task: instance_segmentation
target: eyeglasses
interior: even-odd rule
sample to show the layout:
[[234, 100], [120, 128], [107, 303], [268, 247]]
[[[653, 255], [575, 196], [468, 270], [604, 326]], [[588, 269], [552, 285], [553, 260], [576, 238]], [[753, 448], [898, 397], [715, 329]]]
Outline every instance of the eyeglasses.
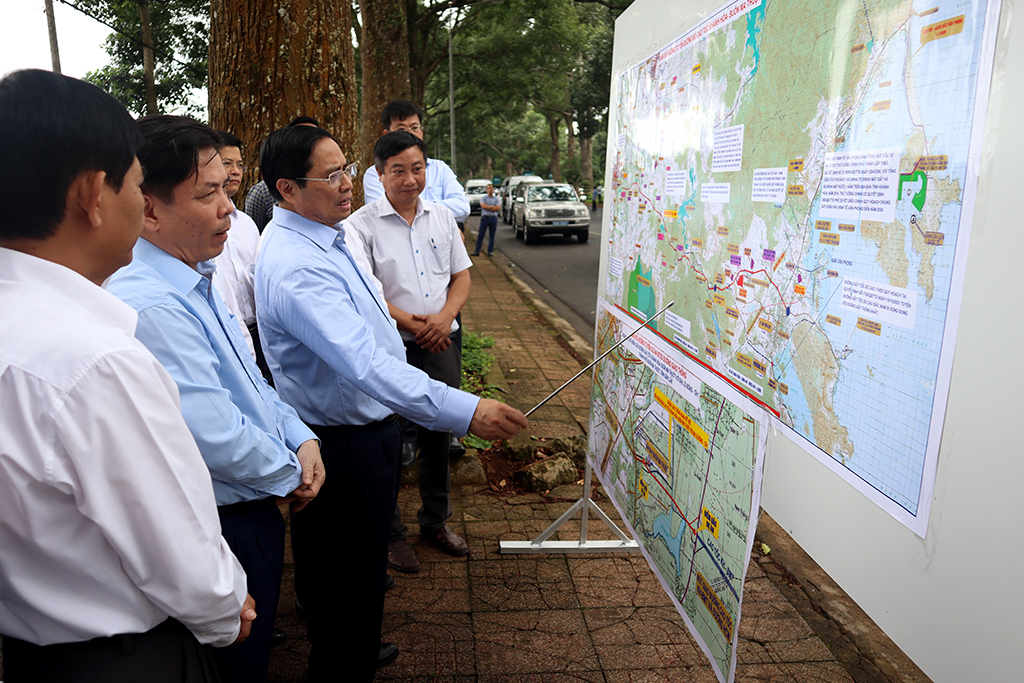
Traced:
[[296, 180], [301, 180], [308, 181], [312, 180], [328, 182], [330, 188], [335, 189], [341, 185], [342, 178], [346, 176], [351, 179], [355, 179], [358, 174], [358, 164], [355, 161], [347, 166], [330, 174], [327, 178], [296, 178]]
[[247, 165], [240, 161], [235, 162], [228, 160], [224, 160], [223, 163], [225, 168], [229, 170], [233, 167], [237, 167], [241, 173], [245, 173], [247, 169]]
[[402, 124], [396, 124], [389, 129], [393, 132], [398, 131], [404, 131], [409, 132], [416, 133], [423, 130], [422, 126], [419, 123], [406, 126], [407, 125]]

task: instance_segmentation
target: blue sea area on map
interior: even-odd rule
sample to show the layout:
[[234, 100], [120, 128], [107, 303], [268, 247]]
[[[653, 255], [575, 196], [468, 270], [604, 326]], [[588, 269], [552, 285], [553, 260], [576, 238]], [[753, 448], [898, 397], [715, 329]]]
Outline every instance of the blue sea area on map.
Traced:
[[686, 528], [684, 524], [680, 524], [675, 536], [671, 532], [671, 523], [668, 513], [664, 513], [656, 517], [652, 525], [652, 530], [655, 537], [661, 537], [664, 541], [668, 550], [672, 553], [676, 563], [676, 576], [681, 575], [681, 569], [680, 557], [682, 537], [684, 529]]
[[[776, 392], [776, 405], [784, 404], [792, 417], [795, 430], [814, 443], [813, 422], [810, 410], [805, 398], [804, 392], [794, 367], [793, 360], [790, 351], [791, 347], [787, 347], [776, 362], [776, 368], [784, 371], [778, 379], [790, 387], [788, 395], [783, 395], [780, 390]], [[799, 339], [790, 339], [794, 343], [798, 343]], [[806, 424], [808, 432], [803, 431]]]
[[759, 41], [759, 37], [765, 14], [765, 2], [747, 14], [747, 39], [746, 43], [753, 51], [753, 55], [754, 67], [751, 76], [757, 72], [760, 56]]

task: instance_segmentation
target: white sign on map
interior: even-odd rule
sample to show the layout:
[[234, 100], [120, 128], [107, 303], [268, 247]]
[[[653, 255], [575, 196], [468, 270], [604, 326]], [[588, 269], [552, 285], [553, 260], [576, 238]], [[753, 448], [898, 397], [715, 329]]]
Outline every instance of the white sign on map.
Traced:
[[788, 167], [779, 167], [777, 168], [767, 168], [755, 169], [753, 173], [751, 202], [768, 202], [776, 204], [780, 204], [785, 201], [787, 188]]
[[730, 200], [731, 183], [702, 183], [700, 193], [700, 201], [706, 203], [728, 203]]
[[726, 128], [714, 129], [713, 135], [712, 173], [737, 171], [741, 170], [744, 134], [744, 124]]
[[843, 308], [882, 322], [910, 330], [914, 329], [915, 324], [918, 293], [915, 291], [854, 278], [848, 277], [843, 279], [841, 302]]
[[671, 311], [667, 311], [665, 315], [665, 322], [671, 329], [683, 336], [689, 338], [691, 325], [688, 320]]
[[666, 194], [677, 195], [685, 194], [688, 181], [689, 181], [689, 172], [684, 170], [677, 170], [675, 171], [667, 171], [665, 175], [665, 190]]
[[852, 220], [867, 220], [890, 222], [894, 220], [899, 176], [899, 162], [902, 150], [897, 147], [856, 152], [825, 154], [821, 190], [820, 216]]
[[609, 257], [609, 275], [614, 278], [618, 279], [622, 277], [623, 269], [623, 263], [622, 259], [614, 257]]

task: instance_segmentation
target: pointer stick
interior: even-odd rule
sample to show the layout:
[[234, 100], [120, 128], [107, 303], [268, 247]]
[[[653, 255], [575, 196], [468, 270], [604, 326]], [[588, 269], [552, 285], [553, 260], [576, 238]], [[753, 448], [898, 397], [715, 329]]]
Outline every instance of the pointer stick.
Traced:
[[607, 350], [600, 356], [576, 374], [528, 412], [524, 415], [527, 417], [546, 403], [558, 393], [617, 348], [631, 337], [649, 324], [653, 320], [664, 312], [676, 302], [672, 301], [645, 321], [635, 330]]

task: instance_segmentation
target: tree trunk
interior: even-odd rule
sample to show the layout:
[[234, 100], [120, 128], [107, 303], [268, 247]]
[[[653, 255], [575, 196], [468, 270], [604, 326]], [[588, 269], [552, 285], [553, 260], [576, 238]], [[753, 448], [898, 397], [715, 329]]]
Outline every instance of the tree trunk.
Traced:
[[138, 0], [138, 4], [143, 41], [144, 78], [147, 107], [147, 115], [154, 115], [159, 114], [155, 90], [155, 71], [153, 41], [149, 12], [149, 0]]
[[[353, 161], [359, 159], [358, 96], [353, 45], [350, 0], [265, 0], [261, 2], [244, 2], [240, 0], [211, 0], [209, 111], [211, 127], [233, 133], [245, 142], [244, 156], [252, 171], [246, 174], [239, 196], [259, 179], [259, 148], [266, 136], [299, 115], [312, 116], [337, 139], [347, 158]], [[356, 183], [357, 199], [362, 200], [361, 183]]]
[[554, 182], [562, 182], [562, 175], [560, 163], [560, 129], [562, 120], [560, 115], [548, 114], [547, 119], [548, 119], [551, 145], [551, 155], [549, 168]]
[[567, 114], [565, 120], [567, 128], [567, 148], [566, 146], [567, 161], [571, 164], [576, 155], [576, 145], [577, 139], [574, 133], [573, 122], [574, 124], [573, 118], [571, 114]]
[[372, 164], [372, 149], [382, 130], [380, 115], [385, 105], [395, 99], [409, 99], [411, 95], [408, 31], [406, 12], [406, 0], [359, 0], [363, 26], [360, 53], [362, 71], [361, 138], [360, 163], [366, 165]]
[[593, 165], [593, 160], [592, 156], [593, 150], [593, 138], [585, 137], [579, 138], [581, 175], [583, 179], [583, 183], [588, 192], [592, 192], [594, 188]]

